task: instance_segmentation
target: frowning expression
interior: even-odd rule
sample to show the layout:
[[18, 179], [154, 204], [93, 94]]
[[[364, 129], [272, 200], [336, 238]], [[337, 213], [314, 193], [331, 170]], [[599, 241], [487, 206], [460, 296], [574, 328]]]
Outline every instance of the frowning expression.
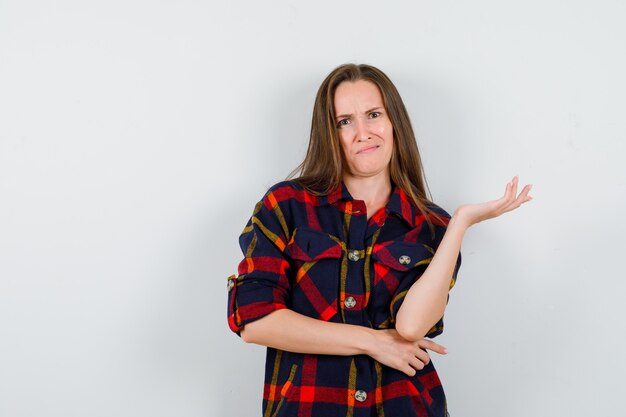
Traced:
[[393, 128], [385, 108], [381, 93], [374, 83], [364, 80], [342, 82], [336, 89], [334, 99], [337, 129], [345, 163], [344, 174], [356, 177], [370, 177], [378, 175], [389, 175], [389, 166], [393, 150]]

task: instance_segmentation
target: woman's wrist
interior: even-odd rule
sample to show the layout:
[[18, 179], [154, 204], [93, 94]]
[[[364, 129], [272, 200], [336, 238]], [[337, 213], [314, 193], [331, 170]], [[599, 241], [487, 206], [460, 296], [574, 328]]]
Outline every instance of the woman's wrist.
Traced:
[[456, 210], [450, 220], [447, 226], [447, 230], [457, 230], [463, 233], [473, 224], [463, 215], [463, 213], [458, 210]]
[[361, 337], [358, 337], [357, 348], [361, 353], [370, 356], [374, 355], [377, 344], [376, 341], [376, 334], [377, 330], [370, 328], [362, 326], [357, 326], [360, 328], [359, 331], [362, 332]]

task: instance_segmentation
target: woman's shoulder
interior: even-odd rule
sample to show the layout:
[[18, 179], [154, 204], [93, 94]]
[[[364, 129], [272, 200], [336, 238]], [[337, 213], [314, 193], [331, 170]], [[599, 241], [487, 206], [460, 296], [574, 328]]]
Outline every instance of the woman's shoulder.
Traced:
[[296, 181], [292, 180], [285, 180], [274, 184], [268, 188], [266, 192], [255, 208], [255, 215], [268, 221], [281, 225], [281, 231], [287, 236], [291, 236], [293, 231], [298, 225], [308, 224], [308, 218], [311, 208], [318, 205], [317, 197], [312, 195], [300, 184]]
[[296, 180], [285, 180], [274, 184], [268, 188], [261, 201], [268, 207], [272, 207], [276, 205], [283, 206], [290, 206], [297, 203], [304, 204], [316, 204], [318, 198], [312, 194]]
[[292, 199], [295, 199], [302, 202], [304, 194], [308, 194], [307, 190], [303, 187], [295, 180], [284, 180], [274, 184], [268, 188], [266, 194], [264, 195], [264, 199], [270, 198], [274, 198], [278, 201], [284, 201]]
[[431, 201], [426, 202], [426, 208], [431, 211], [435, 213], [437, 215], [450, 220], [451, 216], [445, 209]]
[[303, 187], [295, 180], [284, 180], [274, 184], [268, 188], [268, 192], [301, 192], [305, 191]]

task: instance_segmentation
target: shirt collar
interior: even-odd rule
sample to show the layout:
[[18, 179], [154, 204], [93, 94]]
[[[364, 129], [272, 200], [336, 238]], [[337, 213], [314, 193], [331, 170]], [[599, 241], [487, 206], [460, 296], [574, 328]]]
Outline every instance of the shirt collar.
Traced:
[[342, 200], [349, 201], [354, 199], [349, 192], [344, 182], [345, 181], [341, 181], [339, 185], [331, 192], [327, 196], [327, 204], [335, 204], [337, 201]]
[[[402, 188], [392, 183], [393, 190], [389, 200], [386, 206], [388, 212], [392, 213], [406, 222], [412, 227], [415, 227], [417, 218], [422, 214]], [[341, 200], [348, 201], [354, 200], [349, 192], [344, 182], [342, 180], [339, 186], [325, 197], [328, 204], [334, 204]]]
[[415, 227], [418, 222], [418, 217], [422, 215], [421, 211], [417, 207], [403, 189], [396, 185], [394, 185], [394, 189], [387, 205], [389, 212], [394, 214], [408, 223], [411, 227]]

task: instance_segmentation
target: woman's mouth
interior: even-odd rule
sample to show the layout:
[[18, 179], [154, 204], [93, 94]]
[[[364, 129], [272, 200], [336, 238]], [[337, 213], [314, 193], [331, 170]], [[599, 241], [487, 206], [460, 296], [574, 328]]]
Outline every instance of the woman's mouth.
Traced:
[[364, 148], [358, 151], [357, 150], [357, 154], [368, 153], [370, 153], [374, 151], [379, 148], [379, 145], [373, 145]]

